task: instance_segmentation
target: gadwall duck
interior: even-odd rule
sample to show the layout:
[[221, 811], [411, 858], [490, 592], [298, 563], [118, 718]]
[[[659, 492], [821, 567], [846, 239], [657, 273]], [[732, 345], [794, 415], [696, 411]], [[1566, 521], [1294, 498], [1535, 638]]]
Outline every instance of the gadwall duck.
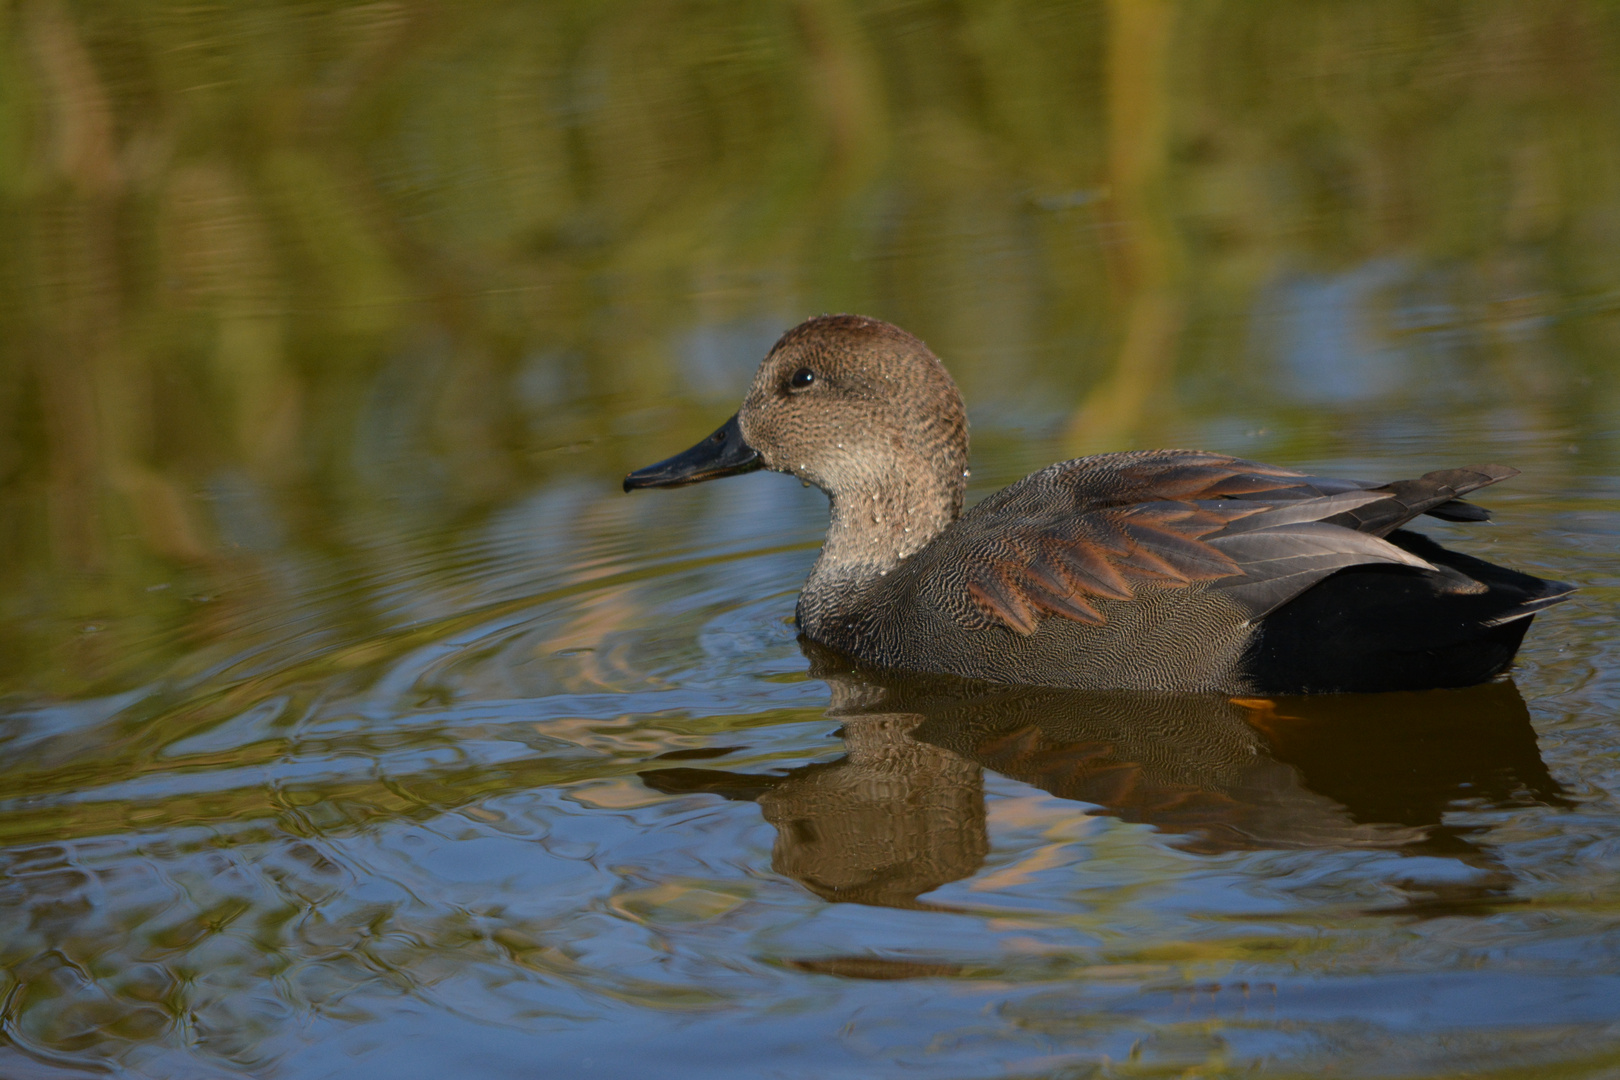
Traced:
[[807, 638], [871, 665], [1008, 683], [1076, 688], [1261, 694], [1408, 690], [1471, 685], [1508, 668], [1534, 615], [1567, 597], [1572, 588], [1451, 551], [1401, 526], [1423, 514], [1451, 521], [1484, 521], [1488, 513], [1460, 497], [1517, 472], [1495, 464], [1445, 470], [1384, 484], [1325, 478], [1218, 454], [1179, 450], [1109, 453], [1057, 463], [1010, 485], [963, 513], [969, 443], [963, 401], [947, 370], [922, 341], [888, 323], [851, 314], [812, 318], [788, 331], [764, 358], [739, 412], [691, 450], [627, 475], [624, 489], [677, 486], [763, 468], [790, 474], [828, 493], [831, 518], [827, 539], [797, 602], [797, 625]]

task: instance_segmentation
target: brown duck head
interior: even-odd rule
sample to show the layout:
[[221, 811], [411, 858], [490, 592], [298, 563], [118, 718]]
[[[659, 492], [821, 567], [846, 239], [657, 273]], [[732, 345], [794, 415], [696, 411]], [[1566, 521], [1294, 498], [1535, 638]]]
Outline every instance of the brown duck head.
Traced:
[[829, 494], [833, 523], [812, 580], [878, 575], [923, 546], [960, 515], [967, 471], [967, 425], [962, 399], [948, 372], [922, 341], [889, 323], [856, 315], [827, 315], [807, 320], [785, 333], [761, 364], [739, 412], [705, 440], [681, 454], [627, 475], [624, 488], [671, 487], [762, 468], [789, 473]]

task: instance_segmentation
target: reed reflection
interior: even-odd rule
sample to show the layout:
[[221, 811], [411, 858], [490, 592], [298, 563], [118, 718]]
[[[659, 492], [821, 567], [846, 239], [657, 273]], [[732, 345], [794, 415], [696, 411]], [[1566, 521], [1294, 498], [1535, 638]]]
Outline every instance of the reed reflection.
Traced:
[[[0, 684], [34, 701], [129, 691], [186, 662], [197, 647], [297, 619], [295, 583], [326, 570], [345, 583], [376, 562], [377, 545], [429, 528], [460, 539], [530, 489], [609, 480], [705, 424], [778, 332], [812, 312], [855, 310], [898, 321], [930, 341], [976, 404], [978, 430], [1063, 431], [1072, 451], [1145, 445], [1230, 417], [1207, 446], [1288, 462], [1390, 447], [1393, 433], [1480, 408], [1479, 431], [1513, 430], [1516, 464], [1553, 480], [1606, 449], [1614, 411], [1613, 314], [1620, 291], [1611, 220], [1620, 189], [1618, 9], [1589, 0], [1483, 5], [1435, 22], [1412, 5], [1205, 4], [1171, 2], [848, 5], [460, 5], [196, 5], [22, 3], [0, 29], [0, 514]], [[376, 592], [356, 588], [324, 618], [366, 627]]]
[[983, 769], [1012, 778], [1128, 822], [1153, 825], [1181, 849], [1202, 854], [1285, 848], [1373, 848], [1448, 857], [1485, 872], [1465, 887], [1410, 883], [1412, 892], [1429, 894], [1414, 905], [1498, 898], [1511, 880], [1488, 847], [1471, 838], [1486, 827], [1445, 822], [1448, 809], [1493, 809], [1525, 804], [1562, 805], [1567, 801], [1540, 756], [1526, 703], [1511, 682], [1424, 693], [1249, 699], [1164, 694], [1088, 693], [1033, 687], [998, 686], [853, 669], [816, 650], [811, 670], [833, 690], [829, 715], [842, 718], [846, 757], [781, 773], [749, 774], [714, 769], [662, 768], [640, 773], [647, 785], [667, 793], [700, 791], [757, 802], [777, 832], [772, 866], [825, 899], [907, 908], [934, 907], [919, 896], [979, 871], [989, 847], [983, 793]]

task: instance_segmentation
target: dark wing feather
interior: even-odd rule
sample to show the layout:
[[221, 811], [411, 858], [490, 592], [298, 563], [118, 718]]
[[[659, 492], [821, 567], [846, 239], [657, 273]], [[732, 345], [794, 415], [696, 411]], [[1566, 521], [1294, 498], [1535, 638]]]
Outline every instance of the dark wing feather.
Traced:
[[[1183, 451], [1168, 451], [1134, 455], [1105, 455], [1054, 466], [1060, 468], [1108, 459], [1132, 459], [1113, 469], [1111, 479], [1100, 488], [1110, 496], [1107, 505], [1162, 499], [1199, 500], [1226, 498], [1273, 500], [1313, 498], [1360, 490], [1389, 490], [1405, 485], [1413, 488], [1435, 482], [1452, 488], [1450, 498], [1427, 498], [1428, 506], [1419, 512], [1445, 520], [1474, 522], [1491, 519], [1488, 510], [1463, 501], [1460, 495], [1519, 473], [1510, 467], [1488, 465], [1428, 473], [1419, 480], [1388, 484], [1310, 475], [1283, 468], [1221, 455]], [[1075, 480], [1092, 488], [1098, 478], [1094, 467], [1072, 470]]]
[[[1113, 469], [1080, 468], [1072, 476], [1114, 506], [1161, 500], [1196, 501], [1224, 498], [1268, 497], [1305, 498], [1334, 493], [1359, 486], [1352, 481], [1325, 480], [1291, 470], [1221, 455], [1175, 451], [1136, 455], [1105, 455], [1101, 457], [1132, 459]], [[1081, 459], [1064, 465], [1094, 462], [1099, 459]]]
[[1140, 587], [1177, 588], [1208, 581], [1257, 619], [1336, 570], [1377, 561], [1434, 570], [1429, 563], [1382, 538], [1413, 517], [1438, 510], [1453, 520], [1477, 520], [1482, 511], [1458, 500], [1462, 494], [1514, 474], [1514, 470], [1491, 466], [1433, 472], [1417, 480], [1381, 485], [1316, 477], [1218, 455], [1173, 452], [1154, 455], [1106, 455], [1052, 466], [981, 503], [963, 524], [977, 535], [964, 550], [967, 592], [982, 612], [1022, 634], [1032, 634], [1046, 614], [1096, 626], [1107, 622], [1100, 601], [1130, 601]]
[[1485, 465], [1476, 467], [1433, 471], [1415, 480], [1403, 480], [1367, 489], [1385, 494], [1386, 498], [1353, 511], [1346, 520], [1334, 522], [1359, 531], [1383, 536], [1420, 514], [1433, 514], [1452, 520], [1483, 520], [1489, 517], [1481, 508], [1459, 501], [1461, 495], [1519, 474], [1517, 470], [1504, 466]]

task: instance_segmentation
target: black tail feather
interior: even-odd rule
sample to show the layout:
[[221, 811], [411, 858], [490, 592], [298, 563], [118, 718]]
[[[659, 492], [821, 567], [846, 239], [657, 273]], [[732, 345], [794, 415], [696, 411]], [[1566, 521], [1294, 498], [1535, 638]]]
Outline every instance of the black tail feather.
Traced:
[[1453, 499], [1425, 511], [1428, 515], [1445, 521], [1474, 523], [1490, 521], [1493, 517], [1488, 509], [1460, 499]]
[[1535, 614], [1567, 598], [1575, 588], [1567, 583], [1545, 580], [1449, 550], [1423, 535], [1399, 530], [1387, 537], [1392, 543], [1438, 567], [1438, 572], [1391, 565], [1358, 565], [1333, 574], [1265, 618], [1245, 664], [1258, 690], [1269, 693], [1366, 692], [1464, 686], [1490, 679], [1508, 669]]

